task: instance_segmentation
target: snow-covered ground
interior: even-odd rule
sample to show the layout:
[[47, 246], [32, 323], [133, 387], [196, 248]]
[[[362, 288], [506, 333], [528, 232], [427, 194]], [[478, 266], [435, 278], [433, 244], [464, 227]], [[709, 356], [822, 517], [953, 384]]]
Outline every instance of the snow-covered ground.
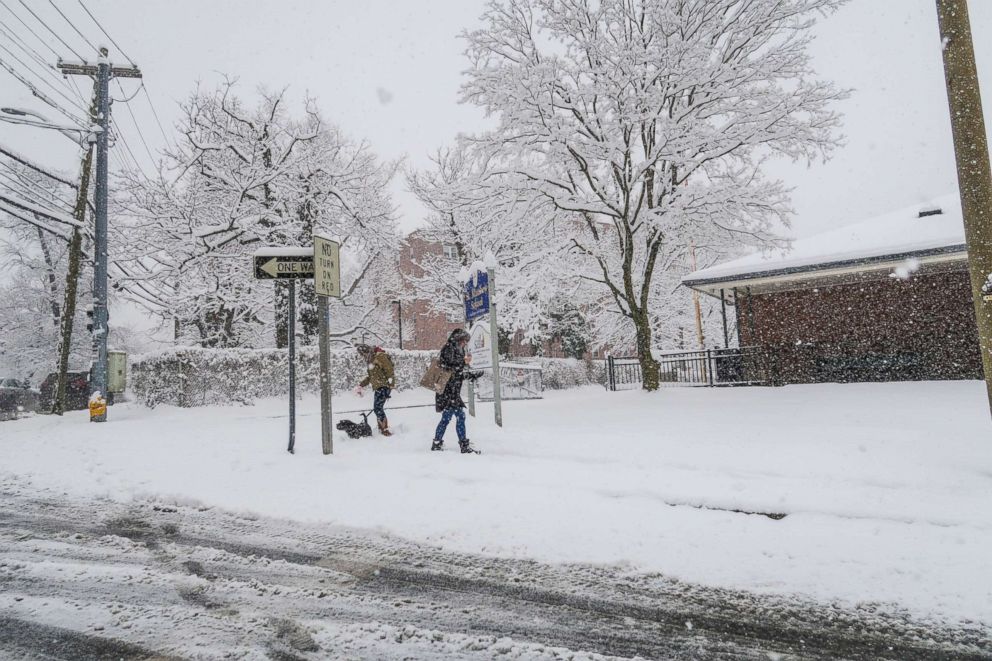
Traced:
[[[351, 440], [336, 433], [334, 456], [321, 455], [316, 398], [301, 401], [296, 455], [286, 453], [285, 401], [269, 400], [256, 405], [186, 409], [117, 405], [104, 425], [89, 424], [82, 411], [60, 419], [42, 416], [0, 424], [0, 472], [19, 483], [76, 496], [200, 503], [284, 518], [374, 529], [456, 551], [552, 561], [609, 564], [637, 573], [657, 572], [696, 583], [855, 605], [871, 603], [926, 619], [992, 623], [992, 430], [982, 383], [975, 382], [793, 386], [782, 388], [674, 389], [656, 393], [608, 393], [597, 387], [548, 394], [545, 400], [506, 403], [502, 431], [493, 425], [490, 405], [482, 405], [468, 432], [484, 455], [459, 455], [451, 429], [446, 453], [428, 452], [436, 415], [431, 408], [398, 410], [391, 414], [395, 437]], [[428, 391], [399, 392], [389, 403], [400, 406], [430, 401]], [[335, 409], [348, 410], [371, 402], [348, 395], [335, 399]]]

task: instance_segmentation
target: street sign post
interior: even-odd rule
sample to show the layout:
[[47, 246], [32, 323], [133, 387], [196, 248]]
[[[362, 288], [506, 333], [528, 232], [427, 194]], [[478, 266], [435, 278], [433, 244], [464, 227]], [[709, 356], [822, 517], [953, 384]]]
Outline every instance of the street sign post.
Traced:
[[[501, 427], [502, 423], [498, 345], [498, 331], [495, 295], [495, 276], [493, 268], [484, 271], [480, 270], [473, 274], [465, 284], [464, 297], [466, 320], [470, 323], [488, 314], [489, 318], [489, 333], [485, 333], [483, 324], [473, 325], [470, 342], [473, 368], [492, 369], [494, 392], [494, 415], [496, 424]], [[479, 349], [475, 349], [476, 342], [483, 343]], [[488, 347], [484, 344], [486, 335], [488, 335]], [[481, 356], [488, 350], [488, 359]], [[477, 357], [480, 362], [476, 363]]]
[[289, 394], [289, 434], [288, 451], [295, 454], [295, 431], [296, 427], [295, 402], [296, 377], [295, 373], [296, 343], [295, 337], [296, 307], [296, 280], [314, 278], [314, 253], [312, 247], [267, 247], [256, 251], [253, 256], [254, 275], [256, 279], [271, 280], [287, 280], [289, 305], [288, 313]]
[[339, 243], [314, 233], [314, 267], [315, 285], [318, 301], [321, 407], [322, 450], [325, 455], [333, 453], [332, 398], [330, 383], [329, 325], [329, 297], [341, 297], [340, 276]]

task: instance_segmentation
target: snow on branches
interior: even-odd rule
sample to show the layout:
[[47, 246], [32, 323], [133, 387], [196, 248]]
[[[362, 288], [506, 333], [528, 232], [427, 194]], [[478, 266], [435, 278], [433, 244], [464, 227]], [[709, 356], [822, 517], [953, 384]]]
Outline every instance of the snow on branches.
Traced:
[[[210, 91], [197, 89], [183, 105], [178, 148], [167, 152], [158, 178], [147, 179], [131, 172], [117, 204], [126, 222], [118, 240], [124, 243], [121, 260], [130, 266], [131, 279], [121, 284], [136, 300], [148, 302], [164, 321], [175, 321], [179, 336], [203, 346], [265, 346], [274, 343], [283, 347], [286, 341], [284, 288], [253, 280], [250, 254], [264, 246], [310, 246], [315, 229], [341, 239], [343, 298], [332, 301], [332, 335], [342, 338], [375, 325], [374, 297], [390, 280], [388, 264], [398, 248], [394, 209], [386, 191], [397, 164], [380, 162], [365, 143], [354, 143], [322, 118], [313, 100], [306, 99], [301, 117], [290, 116], [284, 92], [261, 92], [253, 107], [237, 97], [231, 80]], [[300, 314], [305, 342], [316, 334], [317, 323], [314, 290], [308, 282], [301, 290]]]
[[534, 198], [575, 219], [570, 248], [586, 262], [581, 277], [598, 285], [612, 301], [612, 310], [630, 322], [648, 390], [657, 387], [657, 364], [651, 356], [654, 318], [667, 312], [653, 307], [660, 270], [683, 259], [692, 245], [703, 254], [726, 253], [774, 241], [775, 226], [787, 223], [790, 211], [785, 187], [762, 176], [763, 161], [774, 156], [811, 160], [826, 155], [837, 143], [838, 115], [830, 106], [845, 93], [813, 77], [807, 53], [809, 30], [816, 16], [837, 8], [841, 0], [657, 0], [635, 3], [620, 0], [580, 3], [557, 0], [494, 0], [484, 14], [481, 28], [466, 34], [470, 66], [462, 97], [497, 118], [498, 126], [474, 141], [486, 153], [491, 173], [522, 183]]

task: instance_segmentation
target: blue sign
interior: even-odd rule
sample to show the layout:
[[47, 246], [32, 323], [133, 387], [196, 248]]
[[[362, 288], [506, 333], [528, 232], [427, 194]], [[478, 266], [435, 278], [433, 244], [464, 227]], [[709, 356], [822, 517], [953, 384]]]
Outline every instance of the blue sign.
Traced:
[[465, 295], [464, 293], [466, 321], [471, 322], [488, 314], [490, 310], [490, 301], [488, 277], [487, 272], [479, 271], [465, 285]]

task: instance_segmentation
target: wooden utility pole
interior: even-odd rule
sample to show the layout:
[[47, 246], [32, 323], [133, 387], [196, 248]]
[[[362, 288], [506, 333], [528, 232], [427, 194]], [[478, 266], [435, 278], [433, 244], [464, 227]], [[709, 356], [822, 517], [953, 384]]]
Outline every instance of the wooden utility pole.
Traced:
[[990, 409], [992, 411], [992, 307], [992, 176], [967, 4], [967, 0], [936, 0], [948, 100], [949, 105], [958, 180], [964, 222], [974, 306]]
[[[68, 258], [69, 259], [61, 318], [56, 389], [51, 412], [58, 415], [64, 414], [68, 374], [68, 364], [71, 351], [71, 344], [77, 299], [78, 283], [82, 258], [82, 230], [78, 227], [74, 227], [71, 235]], [[80, 182], [73, 215], [80, 223], [84, 223], [88, 202], [87, 194], [89, 185], [93, 154], [93, 146], [88, 144], [81, 163]], [[91, 107], [91, 116], [95, 116], [95, 107]]]

